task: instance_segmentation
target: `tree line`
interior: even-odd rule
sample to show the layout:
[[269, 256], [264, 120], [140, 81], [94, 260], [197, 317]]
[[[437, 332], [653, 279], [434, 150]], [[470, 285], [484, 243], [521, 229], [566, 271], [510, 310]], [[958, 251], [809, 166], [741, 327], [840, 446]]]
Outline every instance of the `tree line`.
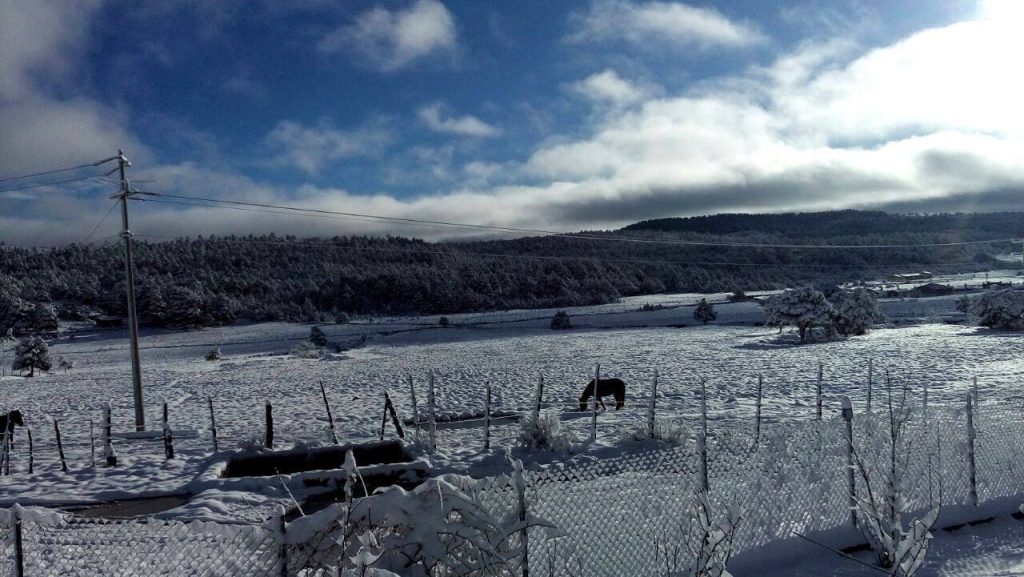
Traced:
[[[793, 219], [785, 227], [751, 226], [750, 230], [718, 234], [689, 230], [672, 231], [633, 225], [624, 230], [512, 239], [433, 243], [411, 238], [362, 236], [302, 239], [291, 236], [214, 236], [136, 243], [137, 296], [141, 323], [152, 326], [204, 326], [230, 323], [236, 320], [330, 322], [352, 315], [453, 313], [515, 308], [564, 307], [608, 303], [624, 296], [678, 292], [723, 292], [778, 289], [804, 285], [874, 279], [890, 273], [926, 269], [937, 273], [993, 269], [993, 254], [1010, 250], [1009, 244], [873, 249], [806, 249], [702, 246], [683, 242], [778, 244], [919, 244], [1007, 236], [1002, 224], [987, 229], [980, 214], [975, 227], [964, 229], [964, 220], [948, 219], [952, 229], [921, 230], [868, 226], [864, 234], [850, 234], [846, 227], [837, 225], [838, 236], [819, 226], [820, 236], [806, 237], [805, 217]], [[96, 245], [75, 244], [47, 249], [0, 246], [0, 329], [13, 328], [16, 333], [51, 330], [57, 317], [77, 318], [85, 309], [119, 317], [126, 314], [122, 245], [114, 241]], [[884, 214], [843, 212], [814, 214], [816, 220], [840, 222], [878, 219], [891, 224]], [[748, 222], [752, 215], [719, 215]]]

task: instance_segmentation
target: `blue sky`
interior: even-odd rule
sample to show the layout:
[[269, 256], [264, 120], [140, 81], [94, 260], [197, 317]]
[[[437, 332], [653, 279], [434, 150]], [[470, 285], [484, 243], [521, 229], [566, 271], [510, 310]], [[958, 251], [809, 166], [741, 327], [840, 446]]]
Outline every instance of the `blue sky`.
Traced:
[[[1024, 116], [1018, 111], [1024, 95], [1017, 59], [1024, 50], [1024, 4], [1013, 0], [869, 2], [627, 2], [623, 0], [504, 2], [422, 0], [385, 2], [174, 0], [131, 2], [0, 1], [0, 178], [107, 158], [121, 146], [134, 164], [130, 173], [139, 188], [180, 194], [251, 200], [371, 214], [563, 230], [611, 228], [646, 218], [738, 211], [751, 212], [855, 207], [913, 211], [1018, 209], [1024, 194]], [[85, 240], [110, 206], [111, 185], [96, 181], [10, 192], [47, 179], [0, 182], [0, 240], [12, 244], [52, 244]], [[448, 238], [453, 231], [167, 205], [133, 204], [133, 228], [141, 234], [266, 233], [310, 235], [388, 233], [431, 238]], [[100, 239], [117, 231], [112, 217], [93, 236]]]

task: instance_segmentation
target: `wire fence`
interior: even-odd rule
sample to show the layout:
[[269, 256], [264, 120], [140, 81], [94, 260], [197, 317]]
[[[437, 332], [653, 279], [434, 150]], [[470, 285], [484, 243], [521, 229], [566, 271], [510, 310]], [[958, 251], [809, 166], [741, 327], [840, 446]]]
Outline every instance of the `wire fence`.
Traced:
[[[525, 497], [520, 497], [512, 476], [459, 481], [474, 503], [497, 518], [508, 518], [521, 508], [560, 529], [556, 537], [540, 527], [522, 529], [530, 548], [518, 541], [507, 547], [510, 562], [486, 575], [520, 575], [522, 551], [533, 575], [639, 576], [665, 573], [692, 561], [686, 544], [694, 539], [693, 498], [702, 485], [700, 443], [687, 442], [681, 446], [655, 448], [616, 457], [525, 472]], [[340, 509], [327, 509], [297, 532], [277, 518], [260, 525], [236, 525], [151, 519], [95, 520], [50, 511], [17, 508], [0, 512], [0, 577], [48, 575], [193, 575], [300, 576], [331, 575], [352, 554], [343, 547], [345, 531]], [[840, 415], [816, 421], [766, 423], [758, 440], [749, 427], [733, 428], [728, 423], [714, 424], [706, 445], [709, 498], [714, 515], [724, 516], [729, 508], [739, 508], [741, 520], [733, 541], [737, 553], [800, 534], [851, 526], [846, 423]], [[1019, 405], [991, 402], [970, 414], [965, 405], [938, 405], [914, 412], [898, 447], [904, 494], [912, 512], [935, 506], [978, 505], [1000, 498], [1024, 495], [1024, 415]], [[877, 410], [852, 416], [853, 445], [868, 466], [884, 467], [888, 412]], [[415, 516], [388, 524], [382, 514], [379, 528], [391, 534], [404, 531], [415, 535]], [[448, 522], [458, 522], [465, 514], [442, 510]]]

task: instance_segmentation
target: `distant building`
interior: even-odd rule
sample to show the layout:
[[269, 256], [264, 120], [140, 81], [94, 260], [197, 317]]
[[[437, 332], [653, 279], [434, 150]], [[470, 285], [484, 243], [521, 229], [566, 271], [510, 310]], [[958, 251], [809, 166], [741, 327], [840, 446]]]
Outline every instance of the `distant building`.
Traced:
[[890, 275], [889, 280], [897, 282], [915, 282], [925, 280], [929, 280], [933, 278], [932, 272], [924, 271], [911, 273], [899, 273]]
[[924, 297], [943, 296], [953, 294], [954, 290], [952, 286], [935, 283], [928, 283], [917, 287], [907, 292], [908, 296], [915, 297]]

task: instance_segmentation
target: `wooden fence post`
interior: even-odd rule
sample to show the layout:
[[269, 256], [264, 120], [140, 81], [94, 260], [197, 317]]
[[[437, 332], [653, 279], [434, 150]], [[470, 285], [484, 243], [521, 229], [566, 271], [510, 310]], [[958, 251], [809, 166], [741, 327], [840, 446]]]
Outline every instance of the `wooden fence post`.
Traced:
[[873, 359], [869, 358], [868, 376], [867, 393], [866, 412], [871, 414], [872, 410], [872, 398], [873, 376]]
[[974, 401], [971, 394], [968, 394], [967, 401], [967, 452], [969, 472], [970, 492], [971, 501], [974, 506], [978, 506], [979, 500], [977, 490], [977, 477], [975, 455], [975, 445], [976, 433], [974, 423]]
[[818, 421], [822, 420], [822, 391], [823, 369], [823, 365], [821, 361], [818, 362], [816, 393], [816, 418]]
[[62, 471], [66, 473], [68, 469], [63, 448], [61, 435], [58, 422], [55, 418], [54, 421], [54, 428], [59, 457], [61, 465]]
[[326, 410], [331, 438], [333, 444], [338, 445], [339, 443], [336, 432], [335, 426], [331, 409], [325, 387], [321, 379], [319, 383], [321, 389], [322, 395]]
[[111, 407], [109, 402], [104, 404], [103, 411], [103, 440], [105, 463], [107, 467], [113, 467], [117, 465], [117, 457], [112, 444], [112, 428]]
[[214, 453], [219, 452], [218, 440], [218, 436], [216, 424], [214, 408], [212, 398], [212, 396], [208, 396], [208, 404], [210, 421], [211, 431], [211, 437]]
[[11, 429], [14, 427], [9, 427], [8, 429], [3, 431], [0, 437], [0, 474], [9, 476], [10, 444]]
[[656, 436], [655, 431], [656, 401], [659, 375], [658, 370], [655, 368], [654, 376], [651, 387], [648, 411], [648, 435], [649, 439], [655, 439]]
[[847, 461], [846, 472], [849, 495], [849, 501], [851, 521], [853, 526], [857, 528], [856, 503], [857, 505], [854, 469], [854, 446], [852, 425], [854, 415], [851, 400], [846, 396], [841, 396], [841, 413], [846, 425], [847, 451]]
[[172, 431], [169, 422], [169, 411], [167, 402], [164, 400], [162, 407], [162, 416], [163, 440], [165, 451], [165, 459], [174, 459], [174, 453]]
[[763, 385], [763, 375], [759, 373], [757, 380], [756, 396], [755, 415], [755, 438], [754, 443], [755, 447], [759, 444], [759, 440], [761, 431], [762, 403]]
[[272, 450], [274, 441], [274, 429], [272, 409], [272, 405], [269, 401], [265, 401], [265, 430], [264, 447]]
[[929, 394], [927, 382], [924, 382], [923, 387], [923, 416], [925, 424], [927, 424], [929, 417], [929, 400], [928, 396]]
[[597, 437], [597, 421], [598, 403], [599, 399], [598, 394], [598, 385], [600, 378], [600, 363], [596, 363], [594, 383], [592, 391], [593, 395], [592, 404], [593, 402], [592, 411], [592, 416], [590, 437], [591, 441], [596, 441]]
[[28, 470], [29, 474], [34, 474], [34, 451], [33, 444], [32, 431], [31, 427], [27, 427], [26, 430], [28, 440], [29, 460], [29, 465]]
[[384, 393], [384, 404], [379, 435], [379, 440], [383, 442], [387, 419], [390, 416], [397, 433], [400, 438], [404, 439], [405, 437], [404, 433], [389, 394], [386, 390]]
[[22, 534], [22, 509], [20, 505], [16, 504], [12, 507], [12, 512], [14, 525], [15, 573], [15, 577], [25, 577], [24, 564], [23, 536]]
[[289, 577], [287, 540], [286, 538], [287, 524], [285, 518], [285, 513], [283, 508], [279, 511], [278, 518], [278, 527], [280, 542], [278, 555], [280, 564], [280, 577]]
[[94, 467], [96, 466], [95, 459], [95, 452], [94, 429], [94, 422], [91, 418], [89, 422], [90, 434], [90, 446], [91, 466]]
[[434, 372], [432, 368], [428, 374], [428, 389], [427, 393], [428, 415], [428, 430], [429, 452], [433, 453], [436, 449], [436, 424], [435, 401], [435, 393]]
[[407, 375], [411, 402], [412, 406], [412, 417], [414, 428], [414, 438], [418, 443], [420, 431], [419, 422], [420, 417], [418, 411], [417, 401], [413, 378], [411, 374]]
[[539, 422], [539, 416], [542, 402], [544, 386], [544, 379], [542, 374], [540, 374], [538, 380], [535, 402], [533, 410], [533, 420], [535, 424]]
[[485, 385], [485, 419], [484, 450], [490, 450], [491, 409], [492, 391], [490, 381], [487, 381]]
[[702, 490], [707, 493], [710, 489], [709, 485], [707, 455], [707, 414], [706, 391], [706, 378], [700, 377], [701, 395], [701, 431], [697, 440], [697, 447], [700, 459], [700, 477]]

